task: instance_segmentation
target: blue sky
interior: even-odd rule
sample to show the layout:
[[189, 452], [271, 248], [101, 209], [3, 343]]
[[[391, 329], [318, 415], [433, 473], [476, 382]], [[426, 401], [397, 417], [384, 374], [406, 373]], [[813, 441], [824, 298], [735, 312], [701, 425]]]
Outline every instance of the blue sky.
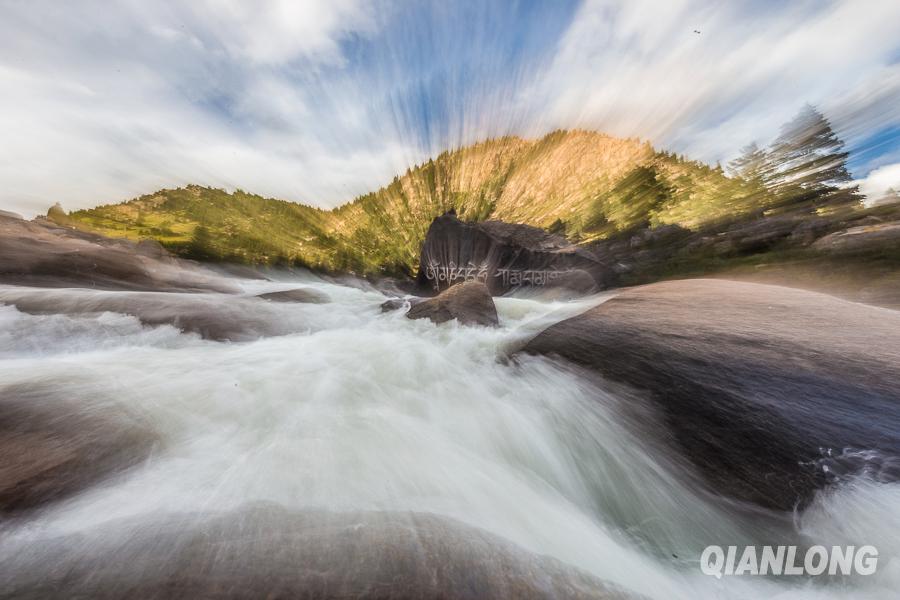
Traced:
[[767, 143], [806, 101], [825, 112], [851, 151], [851, 170], [871, 194], [900, 181], [900, 3], [876, 1], [714, 2], [679, 0], [496, 2], [326, 0], [239, 2], [234, 0], [81, 2], [0, 1], [0, 207], [32, 216], [58, 201], [69, 209], [117, 201], [161, 188], [194, 183], [242, 190], [329, 207], [381, 186], [406, 168], [446, 149], [505, 134], [535, 137], [558, 128], [583, 128], [650, 140], [655, 145], [712, 163], [728, 160], [748, 142]]

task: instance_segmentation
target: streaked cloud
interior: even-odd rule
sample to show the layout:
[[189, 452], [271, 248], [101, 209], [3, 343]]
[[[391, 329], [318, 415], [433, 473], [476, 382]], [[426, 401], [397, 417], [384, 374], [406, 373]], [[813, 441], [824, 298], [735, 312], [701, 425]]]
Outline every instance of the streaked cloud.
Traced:
[[32, 215], [59, 200], [68, 209], [119, 200], [164, 187], [195, 183], [233, 188], [330, 207], [386, 183], [393, 175], [439, 151], [506, 133], [536, 136], [556, 128], [583, 127], [638, 138], [711, 162], [726, 160], [749, 141], [767, 142], [805, 101], [822, 107], [854, 152], [854, 174], [861, 178], [900, 159], [900, 39], [896, 35], [900, 4], [865, 0], [781, 3], [713, 3], [694, 0], [560, 3], [431, 3], [358, 0], [243, 2], [236, 0], [208, 0], [196, 2], [0, 2], [0, 136], [0, 207]]

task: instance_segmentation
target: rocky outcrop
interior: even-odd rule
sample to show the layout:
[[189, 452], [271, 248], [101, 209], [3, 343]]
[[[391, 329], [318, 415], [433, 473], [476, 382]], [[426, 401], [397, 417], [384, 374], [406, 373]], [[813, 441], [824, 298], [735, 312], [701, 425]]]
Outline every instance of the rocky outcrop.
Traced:
[[419, 303], [411, 307], [406, 316], [411, 319], [429, 318], [436, 323], [441, 323], [454, 319], [458, 320], [462, 325], [498, 326], [499, 322], [495, 306], [488, 288], [480, 282], [473, 281], [455, 285], [435, 297]]
[[459, 220], [453, 212], [448, 212], [432, 221], [422, 248], [417, 282], [422, 290], [437, 293], [457, 283], [468, 281], [480, 281], [486, 285], [491, 294], [498, 295], [523, 287], [577, 286], [579, 292], [588, 293], [604, 286], [605, 267], [594, 255], [572, 244], [561, 236], [551, 234], [539, 228], [496, 221], [466, 223]]
[[823, 237], [813, 244], [813, 248], [830, 253], [849, 253], [880, 252], [886, 255], [900, 256], [900, 221], [877, 223], [849, 228]]
[[107, 523], [94, 531], [40, 541], [28, 540], [27, 553], [8, 542], [0, 545], [4, 576], [0, 581], [0, 596], [23, 598], [140, 598], [203, 599], [286, 598], [329, 599], [368, 598], [415, 599], [423, 598], [468, 599], [577, 599], [620, 600], [639, 597], [557, 560], [529, 553], [497, 536], [446, 517], [422, 513], [290, 511], [271, 505], [257, 505], [219, 515], [179, 514]]
[[258, 295], [258, 297], [265, 300], [279, 302], [311, 303], [318, 304], [327, 303], [331, 300], [326, 293], [310, 288], [298, 288], [294, 289], [266, 293]]
[[678, 447], [714, 492], [777, 510], [789, 510], [808, 501], [815, 491], [833, 481], [863, 473], [880, 480], [900, 480], [900, 329], [900, 312], [840, 300], [830, 296], [782, 287], [718, 280], [683, 280], [634, 288], [580, 315], [551, 326], [528, 343], [525, 352], [560, 357], [611, 380], [636, 388], [646, 395]]
[[85, 287], [122, 290], [191, 291], [207, 291], [238, 292], [226, 280], [192, 263], [175, 258], [154, 241], [133, 242], [105, 237], [54, 224], [46, 219], [27, 221], [0, 213], [0, 283], [49, 287]]
[[30, 386], [16, 385], [0, 389], [0, 487], [0, 516], [20, 513], [72, 495], [101, 480], [136, 464], [148, 455], [156, 439], [155, 434], [142, 422], [113, 403], [100, 400], [93, 394], [79, 395], [70, 381], [68, 384]]

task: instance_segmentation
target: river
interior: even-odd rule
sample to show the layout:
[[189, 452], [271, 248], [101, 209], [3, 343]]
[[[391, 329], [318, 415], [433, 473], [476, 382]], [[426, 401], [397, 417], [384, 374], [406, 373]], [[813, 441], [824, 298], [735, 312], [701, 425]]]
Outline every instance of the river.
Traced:
[[[500, 536], [533, 553], [547, 555], [652, 598], [890, 598], [899, 587], [900, 486], [860, 481], [819, 497], [807, 510], [788, 517], [752, 512], [704, 493], [636, 395], [590, 379], [546, 358], [507, 355], [517, 344], [550, 324], [607, 299], [603, 294], [573, 303], [520, 298], [496, 298], [501, 327], [492, 329], [407, 320], [401, 311], [381, 313], [382, 294], [365, 286], [339, 285], [311, 277], [293, 281], [233, 280], [247, 296], [295, 287], [298, 283], [328, 294], [330, 303], [266, 303], [267, 316], [287, 333], [240, 342], [216, 342], [168, 325], [147, 326], [122, 313], [28, 314], [0, 305], [0, 380], [5, 385], [40, 385], [89, 405], [114, 402], [151, 427], [160, 438], [140, 465], [24, 519], [4, 524], [0, 556], [12, 557], [47, 540], [115, 527], [131, 527], [166, 514], [215, 514], [266, 501], [290, 510], [369, 511], [412, 511], [446, 516]], [[879, 548], [881, 562], [875, 576], [830, 579], [739, 577], [718, 579], [700, 573], [698, 556], [707, 544], [847, 544], [863, 539]], [[44, 300], [66, 304], [74, 294], [124, 294], [124, 292], [42, 290]], [[206, 294], [210, 306], [235, 302], [234, 295]], [[2, 285], [0, 300], [14, 296], [20, 289]]]

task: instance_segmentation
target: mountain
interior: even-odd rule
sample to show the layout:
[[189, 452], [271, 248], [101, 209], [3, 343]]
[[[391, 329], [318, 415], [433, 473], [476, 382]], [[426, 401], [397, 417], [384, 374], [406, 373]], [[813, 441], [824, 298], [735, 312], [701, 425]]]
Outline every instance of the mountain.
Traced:
[[415, 273], [421, 244], [433, 218], [453, 208], [464, 221], [494, 219], [543, 227], [584, 243], [638, 228], [675, 224], [690, 229], [762, 209], [770, 197], [759, 185], [725, 175], [722, 169], [653, 149], [649, 143], [585, 131], [557, 131], [535, 141], [505, 136], [444, 153], [412, 169], [379, 190], [329, 211], [239, 191], [232, 193], [200, 186], [163, 190], [128, 201], [69, 213], [51, 209], [48, 217], [56, 222], [116, 237], [152, 238], [179, 254], [200, 259], [272, 264], [300, 264], [320, 269], [368, 274]]

